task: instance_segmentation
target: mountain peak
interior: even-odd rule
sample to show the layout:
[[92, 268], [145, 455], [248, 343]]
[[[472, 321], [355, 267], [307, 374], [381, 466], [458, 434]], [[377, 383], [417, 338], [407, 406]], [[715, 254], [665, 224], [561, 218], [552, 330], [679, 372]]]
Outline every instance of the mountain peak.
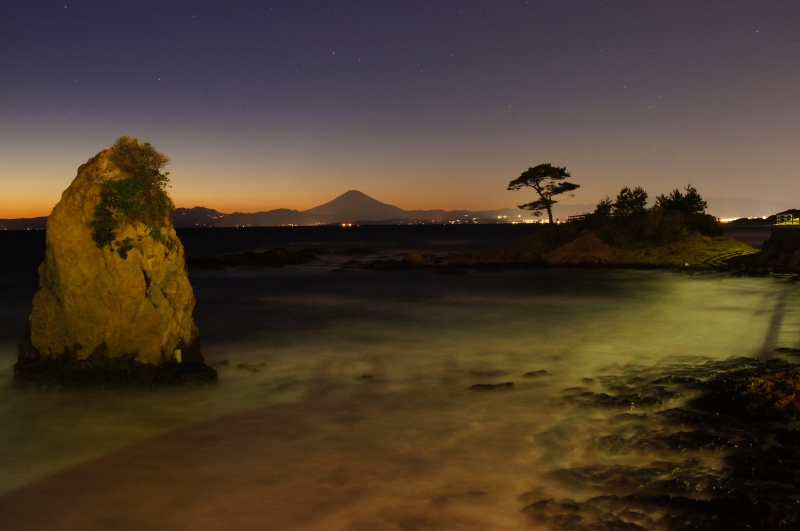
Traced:
[[349, 190], [331, 201], [324, 204], [305, 211], [304, 213], [336, 216], [343, 220], [385, 220], [405, 217], [406, 211], [395, 206], [386, 204], [378, 201], [358, 190]]

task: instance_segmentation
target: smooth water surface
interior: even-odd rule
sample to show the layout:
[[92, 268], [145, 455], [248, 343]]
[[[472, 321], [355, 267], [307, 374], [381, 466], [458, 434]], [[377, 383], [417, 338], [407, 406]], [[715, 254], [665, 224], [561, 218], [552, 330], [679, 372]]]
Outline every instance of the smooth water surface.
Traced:
[[[536, 529], [519, 509], [532, 500], [565, 497], [581, 499], [598, 494], [554, 480], [553, 470], [602, 464], [642, 465], [657, 459], [686, 459], [688, 455], [617, 454], [600, 451], [593, 442], [608, 434], [607, 420], [622, 411], [578, 407], [568, 398], [580, 391], [603, 391], [610, 376], [733, 356], [770, 357], [773, 348], [798, 344], [798, 285], [764, 278], [737, 278], [658, 271], [595, 269], [537, 269], [445, 275], [431, 271], [331, 273], [337, 263], [321, 261], [302, 266], [261, 271], [196, 273], [191, 276], [198, 302], [196, 313], [206, 359], [219, 369], [219, 383], [197, 390], [43, 393], [0, 388], [0, 509], [20, 529], [227, 529]], [[9, 335], [0, 346], [0, 379], [9, 383], [16, 350]], [[719, 452], [695, 452], [691, 456], [711, 468], [721, 468]], [[23, 322], [27, 311], [22, 298], [9, 302], [8, 311]], [[474, 384], [514, 384], [489, 390], [471, 389]], [[679, 406], [683, 397], [654, 408]]]

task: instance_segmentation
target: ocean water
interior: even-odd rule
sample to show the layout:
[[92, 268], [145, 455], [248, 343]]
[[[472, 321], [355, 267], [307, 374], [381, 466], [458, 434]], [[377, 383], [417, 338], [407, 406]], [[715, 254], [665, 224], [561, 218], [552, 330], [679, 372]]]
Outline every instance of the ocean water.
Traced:
[[[198, 303], [195, 313], [207, 362], [218, 367], [219, 383], [196, 389], [43, 393], [13, 389], [9, 386], [18, 338], [36, 288], [35, 265], [42, 242], [36, 234], [1, 240], [5, 257], [11, 249], [21, 258], [3, 263], [0, 339], [0, 512], [9, 529], [399, 529], [547, 529], [549, 524], [532, 519], [522, 508], [539, 500], [568, 498], [580, 501], [602, 494], [621, 494], [631, 487], [564, 480], [564, 472], [602, 466], [645, 466], [655, 461], [684, 462], [723, 474], [725, 453], [715, 449], [613, 452], [600, 443], [615, 433], [620, 413], [647, 414], [682, 405], [691, 395], [665, 395], [661, 403], [592, 408], [581, 402], [581, 393], [619, 392], [620, 381], [633, 382], [735, 356], [769, 359], [775, 347], [798, 345], [798, 285], [773, 278], [732, 278], [719, 275], [608, 269], [509, 269], [448, 276], [431, 271], [370, 271], [353, 264], [344, 272], [332, 272], [351, 260], [398, 257], [413, 249], [439, 255], [518, 238], [518, 234], [461, 233], [449, 239], [421, 232], [399, 236], [372, 228], [371, 234], [312, 233], [297, 242], [252, 233], [234, 245], [229, 233], [212, 242], [182, 233], [188, 253], [213, 253], [280, 246], [331, 248], [368, 247], [380, 252], [373, 256], [331, 255], [305, 265], [266, 270], [190, 273]], [[514, 383], [486, 390], [474, 385]]]

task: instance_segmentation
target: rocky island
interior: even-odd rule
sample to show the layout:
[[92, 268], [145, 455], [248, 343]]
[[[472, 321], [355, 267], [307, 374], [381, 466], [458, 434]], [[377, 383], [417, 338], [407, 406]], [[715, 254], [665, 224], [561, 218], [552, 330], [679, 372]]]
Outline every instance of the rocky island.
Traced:
[[39, 268], [40, 282], [14, 371], [15, 385], [48, 388], [103, 385], [166, 385], [205, 382], [216, 380], [216, 371], [204, 364], [200, 350], [199, 331], [192, 318], [195, 300], [186, 270], [183, 247], [172, 225], [171, 216], [173, 205], [164, 188], [168, 182], [167, 174], [160, 171], [169, 159], [148, 144], [123, 136], [110, 148], [102, 151], [80, 167], [74, 180], [64, 193], [47, 220], [45, 261]]
[[597, 218], [590, 216], [567, 223], [548, 226], [514, 245], [469, 254], [447, 257], [440, 264], [450, 266], [536, 264], [552, 266], [615, 266], [648, 267], [712, 266], [721, 265], [729, 258], [756, 253], [756, 249], [742, 242], [723, 236], [712, 226], [697, 228], [688, 217], [678, 212], [644, 212], [638, 215], [616, 218]]
[[623, 188], [614, 202], [609, 198], [602, 199], [593, 213], [571, 217], [570, 222], [559, 224], [551, 223], [536, 233], [511, 246], [470, 254], [447, 257], [440, 264], [447, 266], [458, 266], [498, 264], [538, 264], [552, 266], [575, 266], [598, 265], [643, 267], [720, 266], [733, 257], [753, 254], [758, 250], [738, 240], [725, 237], [717, 219], [705, 213], [706, 203], [690, 184], [683, 192], [675, 190], [669, 195], [662, 195], [656, 198], [656, 203], [651, 209], [646, 209], [647, 195], [641, 188]]

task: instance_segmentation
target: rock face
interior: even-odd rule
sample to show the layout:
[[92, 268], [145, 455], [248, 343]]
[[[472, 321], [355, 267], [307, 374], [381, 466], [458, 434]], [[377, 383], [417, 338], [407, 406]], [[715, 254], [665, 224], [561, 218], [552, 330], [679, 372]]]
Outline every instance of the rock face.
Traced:
[[[45, 262], [39, 268], [40, 288], [35, 296], [26, 334], [21, 343], [19, 360], [15, 367], [15, 382], [19, 385], [33, 384], [45, 387], [58, 387], [67, 385], [180, 383], [214, 380], [217, 372], [203, 364], [199, 343], [199, 332], [192, 318], [195, 300], [185, 267], [183, 247], [176, 234], [168, 214], [154, 226], [122, 217], [118, 219], [109, 244], [99, 245], [91, 224], [98, 216], [98, 206], [109, 183], [130, 178], [136, 169], [113, 147], [101, 152], [79, 168], [77, 175], [49, 216], [47, 223]], [[138, 139], [127, 139], [136, 147]]]
[[770, 240], [766, 241], [761, 251], [754, 255], [741, 258], [735, 262], [751, 269], [767, 269], [782, 272], [800, 273], [800, 227], [796, 225], [773, 225]]

